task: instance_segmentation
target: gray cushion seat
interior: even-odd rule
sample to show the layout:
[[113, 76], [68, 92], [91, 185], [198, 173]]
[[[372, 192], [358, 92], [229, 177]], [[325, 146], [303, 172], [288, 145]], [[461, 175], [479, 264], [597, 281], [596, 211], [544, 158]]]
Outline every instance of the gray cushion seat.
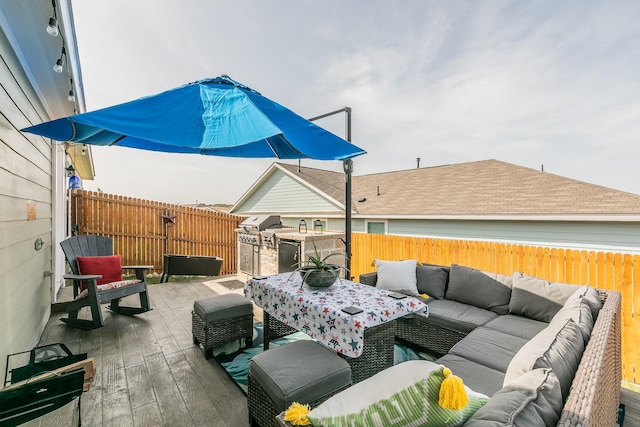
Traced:
[[466, 334], [494, 319], [499, 316], [494, 312], [480, 308], [467, 304], [449, 300], [428, 299], [429, 315], [424, 320], [427, 322], [440, 327], [460, 332]]
[[294, 402], [310, 403], [329, 397], [339, 390], [351, 385], [351, 369], [348, 363], [331, 350], [314, 341], [308, 340], [303, 340], [290, 343], [283, 346], [271, 349], [255, 356], [251, 361], [249, 368], [249, 374], [252, 378], [272, 401], [277, 410], [276, 414], [286, 409]]
[[448, 354], [436, 360], [436, 363], [444, 365], [451, 370], [453, 374], [462, 377], [465, 385], [477, 392], [482, 393], [490, 397], [503, 387], [503, 382], [505, 377], [505, 373], [499, 371], [456, 355]]
[[515, 355], [528, 341], [528, 340], [484, 327], [479, 327], [473, 331], [451, 349], [449, 354], [453, 354], [483, 365], [501, 372], [506, 373], [509, 364]]
[[528, 340], [532, 339], [537, 334], [548, 326], [547, 322], [540, 321], [517, 315], [506, 315], [500, 316], [486, 323], [484, 326], [491, 329]]
[[227, 319], [241, 316], [252, 315], [253, 311], [253, 305], [251, 301], [238, 294], [228, 293], [230, 294], [217, 295], [196, 300], [193, 307], [196, 314], [208, 324]]

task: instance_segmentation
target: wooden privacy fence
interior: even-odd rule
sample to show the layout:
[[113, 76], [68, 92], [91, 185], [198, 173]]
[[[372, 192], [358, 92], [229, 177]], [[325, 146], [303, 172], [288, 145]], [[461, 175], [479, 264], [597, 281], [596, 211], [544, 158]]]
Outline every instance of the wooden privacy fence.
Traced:
[[[539, 247], [504, 243], [424, 238], [374, 234], [352, 233], [351, 275], [357, 279], [360, 274], [374, 271], [373, 259], [399, 260], [415, 259], [421, 262], [443, 265], [458, 264], [491, 272], [509, 275], [517, 271], [550, 281], [593, 286], [602, 289], [620, 291], [622, 296], [622, 366], [624, 379], [637, 384], [639, 379], [636, 374], [640, 361], [640, 322], [635, 315], [635, 307], [640, 305], [640, 255]], [[236, 216], [202, 209], [74, 189], [71, 202], [71, 223], [76, 234], [99, 234], [114, 238], [114, 252], [122, 255], [124, 264], [153, 265], [157, 273], [161, 273], [164, 254], [218, 256], [225, 260], [220, 274], [235, 274], [237, 270], [237, 244], [235, 230], [244, 218]]]
[[114, 253], [122, 255], [124, 265], [153, 265], [156, 273], [162, 272], [164, 254], [215, 256], [223, 258], [224, 262], [220, 274], [235, 274], [237, 270], [237, 248], [235, 232], [243, 218], [237, 216], [210, 210], [138, 199], [82, 190], [73, 190], [71, 200], [71, 221], [73, 234], [98, 234], [112, 238], [114, 242]]
[[635, 307], [640, 307], [640, 255], [636, 255], [529, 246], [503, 243], [454, 240], [371, 234], [352, 233], [352, 258], [351, 263], [352, 275], [357, 279], [360, 274], [376, 271], [372, 263], [374, 259], [392, 260], [415, 259], [421, 262], [442, 265], [458, 264], [500, 274], [510, 275], [517, 271], [549, 281], [592, 286], [600, 289], [620, 291], [622, 295], [622, 372], [624, 380], [638, 384], [637, 370], [640, 366], [640, 320], [635, 315]]

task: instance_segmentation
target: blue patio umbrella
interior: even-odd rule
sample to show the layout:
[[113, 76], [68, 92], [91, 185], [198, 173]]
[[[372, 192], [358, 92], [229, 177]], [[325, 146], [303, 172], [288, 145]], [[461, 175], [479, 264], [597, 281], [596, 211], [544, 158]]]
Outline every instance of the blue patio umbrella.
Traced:
[[[346, 176], [345, 209], [346, 252], [351, 255], [351, 184], [352, 158], [366, 153], [364, 150], [314, 124], [255, 91], [224, 75], [216, 78], [200, 80], [165, 92], [98, 110], [58, 119], [26, 128], [21, 130], [60, 141], [69, 141], [92, 145], [109, 146], [114, 145], [156, 151], [175, 153], [192, 153], [230, 157], [335, 160], [342, 160]], [[350, 268], [350, 262], [348, 257], [345, 265]]]
[[21, 130], [57, 140], [104, 146], [114, 145], [155, 151], [236, 157], [293, 159], [344, 160], [366, 153], [362, 149], [314, 124], [255, 91], [223, 75], [217, 78], [200, 80], [162, 93], [94, 111], [58, 119], [26, 128]]

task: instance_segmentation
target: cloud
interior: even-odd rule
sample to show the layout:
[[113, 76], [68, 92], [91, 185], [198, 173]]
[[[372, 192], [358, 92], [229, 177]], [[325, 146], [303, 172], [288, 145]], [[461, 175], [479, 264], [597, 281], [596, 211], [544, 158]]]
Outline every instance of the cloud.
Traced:
[[[99, 3], [73, 2], [88, 107], [92, 109], [154, 93], [204, 77], [226, 73], [308, 118], [347, 106], [353, 108], [352, 141], [369, 152], [355, 161], [356, 174], [413, 168], [419, 156], [423, 166], [494, 158], [538, 169], [544, 163], [545, 169], [568, 177], [640, 193], [640, 180], [633, 159], [638, 158], [637, 137], [640, 132], [640, 82], [636, 74], [640, 61], [640, 3], [616, 0], [508, 2], [488, 0], [469, 2], [405, 1], [400, 8], [396, 3], [378, 0], [365, 2], [261, 1], [215, 2], [113, 2]], [[198, 160], [168, 155], [168, 160], [142, 158], [138, 163], [147, 168], [147, 178], [141, 174], [136, 180], [149, 182], [136, 191], [163, 195], [169, 201], [186, 197], [203, 201], [211, 197], [238, 198], [272, 161]], [[117, 180], [96, 153], [97, 185], [118, 190]], [[335, 116], [316, 123], [344, 137], [344, 117]], [[341, 171], [339, 162], [306, 162], [302, 164]], [[228, 182], [222, 190], [209, 194], [207, 182]], [[194, 176], [191, 185], [182, 176]]]

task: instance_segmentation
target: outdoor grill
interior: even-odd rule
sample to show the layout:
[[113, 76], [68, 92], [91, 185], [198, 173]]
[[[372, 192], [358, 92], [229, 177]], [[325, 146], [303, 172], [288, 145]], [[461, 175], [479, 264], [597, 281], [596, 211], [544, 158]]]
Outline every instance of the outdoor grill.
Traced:
[[261, 238], [260, 233], [266, 230], [283, 228], [282, 226], [279, 215], [255, 215], [249, 217], [241, 223], [239, 228], [235, 230], [238, 234], [239, 260], [239, 268], [241, 272], [255, 276], [260, 274], [260, 256]]

